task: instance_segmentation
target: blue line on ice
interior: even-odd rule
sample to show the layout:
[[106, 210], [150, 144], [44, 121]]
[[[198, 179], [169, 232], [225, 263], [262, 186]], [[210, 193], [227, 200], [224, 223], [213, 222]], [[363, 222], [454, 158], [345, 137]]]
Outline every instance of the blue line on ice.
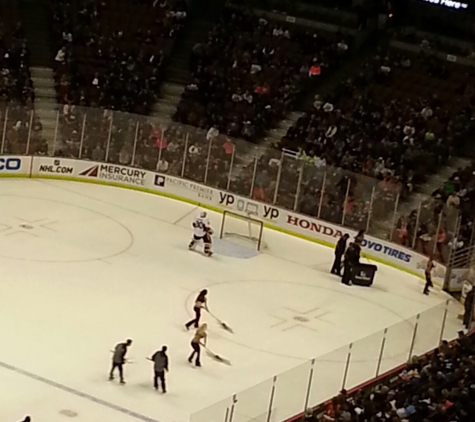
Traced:
[[48, 379], [0, 361], [0, 367], [20, 374], [35, 380], [59, 389], [85, 399], [117, 411], [125, 414], [145, 422], [159, 422], [159, 421], [114, 404], [80, 391]]

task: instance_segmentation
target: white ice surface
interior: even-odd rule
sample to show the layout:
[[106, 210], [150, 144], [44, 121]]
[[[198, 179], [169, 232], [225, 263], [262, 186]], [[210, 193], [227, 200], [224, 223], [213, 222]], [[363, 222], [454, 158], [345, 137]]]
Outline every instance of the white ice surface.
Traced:
[[[256, 257], [241, 259], [216, 254], [210, 259], [187, 250], [196, 207], [152, 195], [96, 185], [54, 181], [1, 179], [0, 187], [0, 339], [0, 421], [15, 421], [30, 413], [35, 421], [59, 422], [70, 419], [60, 411], [73, 411], [78, 422], [187, 421], [194, 412], [193, 422], [224, 421], [224, 411], [231, 401], [216, 404], [239, 392], [232, 421], [245, 422], [267, 411], [273, 376], [300, 365], [277, 379], [272, 418], [275, 422], [303, 410], [309, 376], [310, 358], [317, 357], [309, 400], [313, 405], [341, 389], [343, 369], [348, 355], [347, 343], [354, 342], [346, 386], [356, 385], [375, 373], [384, 328], [389, 328], [380, 373], [406, 360], [417, 314], [445, 302], [449, 296], [435, 291], [429, 298], [421, 294], [423, 281], [380, 264], [373, 288], [346, 287], [328, 273], [334, 253], [331, 249], [265, 229], [264, 238], [267, 249]], [[194, 298], [201, 288], [209, 288], [209, 308], [235, 330], [235, 335], [224, 332], [208, 314], [210, 348], [232, 361], [230, 368], [203, 356], [203, 369], [192, 368], [186, 361], [191, 336], [182, 325], [189, 319]], [[151, 388], [152, 366], [144, 359], [164, 344], [168, 345], [170, 358], [169, 393], [163, 397]], [[441, 306], [420, 317], [414, 352], [423, 352], [436, 345], [445, 308]], [[136, 361], [126, 367], [126, 387], [107, 381], [112, 346], [130, 336], [134, 341], [128, 356]], [[453, 336], [459, 326], [457, 304], [451, 303], [446, 325], [446, 336]], [[210, 213], [211, 221], [217, 232], [222, 215]]]

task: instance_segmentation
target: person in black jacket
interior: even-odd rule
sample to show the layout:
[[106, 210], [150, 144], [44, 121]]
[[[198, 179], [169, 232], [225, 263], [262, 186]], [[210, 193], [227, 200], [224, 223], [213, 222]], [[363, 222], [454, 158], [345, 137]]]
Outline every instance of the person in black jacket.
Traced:
[[168, 357], [166, 353], [167, 349], [167, 346], [162, 346], [161, 350], [154, 353], [150, 360], [154, 362], [154, 387], [157, 392], [159, 387], [158, 380], [160, 380], [161, 385], [163, 393], [166, 393], [165, 371], [168, 372], [169, 368], [169, 362]]
[[349, 236], [350, 235], [346, 234], [345, 235], [341, 237], [337, 243], [334, 254], [335, 254], [335, 256], [333, 264], [331, 271], [332, 274], [340, 275], [341, 269], [341, 262], [346, 250], [346, 246]]
[[426, 267], [425, 272], [426, 283], [422, 294], [429, 295], [430, 289], [430, 287], [433, 287], [432, 279], [431, 277], [431, 273], [434, 267], [434, 265], [432, 259], [430, 258], [427, 263]]
[[361, 251], [361, 247], [355, 242], [351, 242], [345, 253], [344, 266], [344, 271], [342, 279], [342, 283], [347, 285], [351, 285], [351, 272], [353, 266], [359, 264], [360, 255]]
[[361, 246], [364, 240], [365, 230], [359, 230], [355, 238], [355, 243]]
[[126, 342], [117, 344], [113, 352], [112, 365], [109, 376], [109, 380], [114, 380], [114, 372], [116, 368], [118, 369], [120, 378], [120, 383], [125, 384], [123, 373], [123, 366], [126, 361], [126, 355], [128, 347], [132, 344], [132, 340], [128, 339]]

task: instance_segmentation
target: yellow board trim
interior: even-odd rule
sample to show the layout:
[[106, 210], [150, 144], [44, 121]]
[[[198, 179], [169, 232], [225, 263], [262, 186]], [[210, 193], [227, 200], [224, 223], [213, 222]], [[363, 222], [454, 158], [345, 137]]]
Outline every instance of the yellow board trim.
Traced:
[[1, 174], [0, 172], [0, 178], [29, 178], [31, 177], [27, 174], [14, 175], [10, 174]]
[[[48, 179], [69, 181], [96, 184], [106, 186], [123, 188], [141, 192], [153, 194], [198, 206], [220, 213], [224, 213], [225, 209], [223, 209], [168, 193], [158, 191], [153, 189], [131, 186], [113, 182], [108, 182], [95, 179], [82, 179], [77, 177], [49, 175], [31, 175], [31, 178]], [[305, 240], [332, 248], [335, 248], [332, 243], [321, 240], [273, 225], [263, 221], [264, 227]], [[423, 279], [423, 276], [402, 266], [397, 265], [374, 256], [364, 253], [363, 257], [383, 264], [417, 277]], [[29, 178], [29, 175], [6, 175], [0, 175], [0, 177], [21, 178]], [[441, 286], [437, 283], [436, 283], [439, 287]]]

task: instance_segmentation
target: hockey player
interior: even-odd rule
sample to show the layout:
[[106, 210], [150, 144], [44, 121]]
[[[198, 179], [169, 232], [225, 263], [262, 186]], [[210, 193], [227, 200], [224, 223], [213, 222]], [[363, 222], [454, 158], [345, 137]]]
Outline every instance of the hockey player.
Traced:
[[193, 310], [195, 314], [195, 318], [194, 319], [187, 322], [185, 326], [188, 331], [193, 324], [195, 328], [198, 328], [201, 316], [201, 309], [205, 309], [208, 313], [209, 311], [207, 303], [207, 295], [208, 291], [204, 288], [199, 294], [195, 301], [194, 305]]
[[126, 361], [126, 355], [128, 347], [132, 344], [132, 340], [128, 339], [126, 342], [117, 344], [114, 350], [113, 354], [112, 363], [112, 367], [110, 371], [109, 380], [114, 380], [114, 372], [117, 367], [120, 377], [120, 383], [125, 385], [125, 381], [123, 375], [123, 366]]
[[189, 250], [194, 250], [198, 242], [203, 241], [204, 245], [204, 251], [205, 255], [210, 256], [212, 255], [212, 250], [211, 250], [213, 230], [212, 229], [208, 217], [207, 219], [207, 214], [204, 210], [197, 219], [192, 223], [194, 231], [193, 237], [189, 245]]

